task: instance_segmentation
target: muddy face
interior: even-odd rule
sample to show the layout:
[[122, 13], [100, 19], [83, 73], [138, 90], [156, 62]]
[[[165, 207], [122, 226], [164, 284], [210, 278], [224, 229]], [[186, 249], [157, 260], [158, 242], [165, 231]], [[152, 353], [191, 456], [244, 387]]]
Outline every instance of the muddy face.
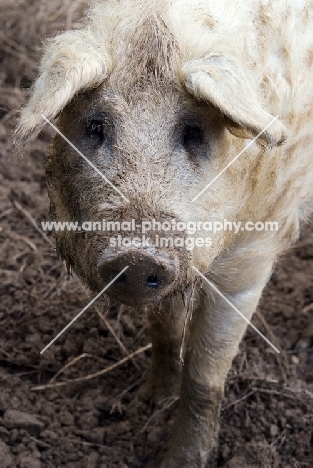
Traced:
[[[119, 190], [120, 194], [59, 136], [55, 138], [46, 167], [50, 188], [52, 218], [58, 221], [77, 221], [80, 226], [86, 221], [100, 223], [104, 220], [119, 223], [136, 220], [135, 227], [131, 232], [84, 231], [74, 232], [64, 231], [56, 234], [58, 251], [68, 264], [92, 289], [100, 290], [128, 265], [128, 268], [109, 289], [108, 293], [120, 301], [131, 305], [157, 303], [167, 296], [184, 290], [192, 279], [191, 264], [199, 264], [199, 256], [208, 265], [220, 249], [219, 244], [188, 249], [182, 239], [186, 240], [189, 234], [167, 227], [174, 221], [207, 220], [214, 205], [204, 210], [202, 202], [196, 206], [190, 202], [205, 184], [209, 168], [217, 146], [221, 148], [226, 137], [222, 115], [208, 106], [201, 105], [173, 86], [156, 86], [152, 84], [143, 90], [133, 89], [130, 97], [104, 86], [97, 90], [79, 97], [65, 109], [58, 123], [60, 130], [105, 177]], [[149, 231], [144, 238], [140, 226], [142, 220], [154, 220], [166, 224], [166, 230]], [[136, 245], [118, 242], [118, 235], [127, 236]], [[167, 238], [164, 245], [157, 244], [160, 237]], [[200, 230], [195, 236], [209, 236]]]
[[[54, 139], [47, 165], [47, 175], [50, 186], [52, 219], [59, 221], [74, 221], [81, 227], [83, 222], [100, 223], [104, 220], [121, 223], [135, 220], [135, 228], [126, 234], [132, 242], [143, 234], [136, 225], [146, 219], [170, 223], [170, 228], [148, 233], [149, 241], [129, 245], [112, 240], [112, 232], [82, 230], [57, 232], [56, 237], [58, 251], [72, 269], [94, 290], [101, 290], [124, 266], [129, 268], [108, 291], [123, 302], [134, 304], [158, 303], [164, 298], [176, 292], [182, 292], [193, 279], [192, 265], [205, 274], [219, 253], [228, 248], [234, 240], [233, 233], [209, 234], [200, 228], [195, 233], [204, 243], [187, 249], [188, 233], [171, 230], [172, 222], [234, 221], [245, 209], [244, 218], [250, 219], [264, 191], [264, 174], [256, 166], [262, 162], [263, 152], [255, 146], [217, 180], [215, 178], [244, 147], [244, 140], [257, 136], [273, 117], [263, 109], [257, 90], [256, 78], [232, 43], [209, 28], [203, 28], [203, 38], [199, 41], [199, 27], [202, 23], [196, 11], [192, 28], [180, 17], [171, 14], [171, 2], [161, 13], [153, 2], [131, 2], [131, 15], [128, 3], [114, 7], [105, 1], [90, 17], [91, 24], [82, 31], [68, 31], [49, 42], [42, 62], [40, 78], [36, 81], [30, 101], [23, 111], [17, 130], [18, 142], [37, 135], [45, 123], [42, 114], [51, 120], [59, 116], [57, 124], [61, 131], [90, 162], [92, 167], [60, 135]], [[273, 147], [285, 139], [284, 125], [277, 120], [259, 139], [263, 144]], [[215, 183], [194, 204], [192, 200], [214, 179]], [[172, 241], [164, 245], [158, 244], [158, 236]], [[254, 200], [248, 202], [253, 190], [257, 192]], [[261, 217], [269, 211], [264, 205]], [[257, 188], [257, 178], [263, 181]], [[182, 237], [183, 242], [172, 242]]]

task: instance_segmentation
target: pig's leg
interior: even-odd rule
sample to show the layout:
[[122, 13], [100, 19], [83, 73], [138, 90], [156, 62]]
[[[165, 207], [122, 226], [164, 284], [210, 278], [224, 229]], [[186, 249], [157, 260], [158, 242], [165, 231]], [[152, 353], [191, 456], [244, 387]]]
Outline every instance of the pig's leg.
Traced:
[[162, 305], [162, 311], [149, 311], [148, 318], [148, 330], [150, 338], [152, 342], [152, 362], [150, 372], [147, 381], [142, 388], [140, 392], [142, 396], [152, 398], [156, 401], [166, 397], [179, 395], [179, 389], [181, 370], [181, 363], [179, 357], [180, 346], [183, 330], [184, 319], [186, 313], [184, 305], [180, 299], [174, 299], [168, 301]]
[[[248, 323], [208, 286], [204, 286], [199, 292], [200, 302], [194, 313], [183, 369], [179, 408], [167, 454], [161, 468], [204, 468], [208, 462], [210, 467], [215, 466], [219, 421], [219, 416], [225, 380], [233, 359], [237, 353], [239, 344], [246, 329]], [[213, 265], [215, 268], [211, 277], [220, 291], [250, 320], [271, 271], [272, 262], [263, 258], [259, 260], [252, 255], [250, 261], [244, 255], [240, 258], [223, 259], [221, 265]], [[240, 276], [237, 269], [241, 263], [244, 268]]]

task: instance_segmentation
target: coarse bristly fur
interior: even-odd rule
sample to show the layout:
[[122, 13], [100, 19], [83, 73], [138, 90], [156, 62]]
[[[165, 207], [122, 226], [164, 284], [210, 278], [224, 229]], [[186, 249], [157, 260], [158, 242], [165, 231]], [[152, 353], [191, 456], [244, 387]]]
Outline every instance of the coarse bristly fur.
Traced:
[[[39, 73], [16, 130], [17, 145], [21, 145], [37, 135], [45, 124], [42, 115], [55, 120], [60, 130], [127, 197], [128, 203], [109, 185], [58, 135], [54, 139], [46, 165], [50, 189], [52, 219], [59, 221], [153, 219], [175, 219], [183, 221], [278, 221], [279, 231], [229, 231], [212, 234], [212, 245], [189, 251], [172, 247], [168, 252], [176, 267], [176, 276], [171, 286], [160, 296], [154, 295], [143, 308], [138, 297], [138, 306], [146, 311], [154, 350], [151, 374], [147, 387], [157, 395], [174, 391], [180, 381], [180, 407], [166, 457], [161, 463], [162, 468], [199, 468], [214, 460], [217, 443], [219, 412], [225, 379], [247, 325], [234, 309], [205, 282], [199, 287], [193, 266], [203, 273], [247, 318], [251, 318], [276, 260], [298, 237], [300, 221], [307, 221], [313, 210], [313, 3], [309, 0], [197, 0], [109, 0], [96, 3], [90, 10], [83, 29], [64, 33], [47, 41]], [[57, 248], [61, 256], [92, 289], [99, 290], [104, 286], [99, 266], [118, 252], [109, 245], [107, 234], [97, 232], [77, 233], [64, 231], [56, 233]], [[188, 333], [183, 368], [179, 364], [179, 350], [186, 310], [182, 295], [188, 298], [193, 284], [193, 313]], [[269, 126], [249, 148], [193, 203], [193, 198], [272, 121]], [[89, 121], [101, 122], [104, 133], [102, 140], [86, 131]], [[203, 136], [199, 139], [184, 140], [184, 129], [189, 126], [196, 127]], [[157, 257], [157, 248], [148, 253]]]

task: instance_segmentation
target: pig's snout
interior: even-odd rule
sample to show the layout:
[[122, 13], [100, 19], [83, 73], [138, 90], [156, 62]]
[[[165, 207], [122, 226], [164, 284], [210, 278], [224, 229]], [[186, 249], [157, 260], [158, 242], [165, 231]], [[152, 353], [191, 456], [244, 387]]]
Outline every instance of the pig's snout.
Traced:
[[104, 261], [101, 265], [99, 271], [104, 285], [113, 279], [128, 265], [128, 269], [108, 288], [107, 293], [125, 304], [134, 305], [154, 303], [168, 294], [174, 289], [178, 272], [177, 261], [173, 258], [167, 255], [154, 255], [148, 252], [139, 250], [118, 253], [114, 258]]

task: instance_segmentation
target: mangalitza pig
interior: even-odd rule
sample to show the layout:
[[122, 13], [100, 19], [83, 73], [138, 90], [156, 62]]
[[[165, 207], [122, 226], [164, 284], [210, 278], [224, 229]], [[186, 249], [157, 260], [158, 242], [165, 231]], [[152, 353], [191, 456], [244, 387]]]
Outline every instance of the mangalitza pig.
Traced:
[[[65, 32], [49, 40], [45, 49], [39, 74], [16, 130], [17, 141], [21, 144], [36, 136], [46, 123], [42, 116], [55, 121], [59, 131], [111, 182], [109, 183], [57, 133], [50, 150], [46, 168], [50, 191], [52, 219], [59, 221], [114, 221], [145, 220], [190, 222], [207, 221], [278, 222], [278, 230], [228, 230], [210, 233], [211, 242], [198, 243], [194, 249], [186, 249], [184, 243], [156, 245], [156, 235], [188, 238], [188, 233], [166, 228], [148, 233], [149, 241], [127, 247], [111, 243], [112, 231], [56, 232], [58, 253], [92, 290], [101, 291], [125, 266], [130, 267], [106, 292], [115, 300], [146, 314], [153, 347], [151, 375], [146, 387], [158, 397], [173, 394], [180, 384], [180, 405], [162, 468], [197, 468], [215, 464], [220, 409], [225, 380], [248, 324], [232, 305], [250, 321], [278, 256], [298, 238], [300, 221], [307, 220], [313, 209], [313, 6], [312, 0], [107, 0], [96, 3], [90, 10], [82, 29]], [[186, 312], [190, 312], [184, 347], [184, 365], [179, 359]], [[201, 223], [195, 236], [206, 238], [208, 234]], [[136, 230], [125, 234], [131, 238], [139, 235]], [[259, 338], [261, 346], [270, 346]]]

